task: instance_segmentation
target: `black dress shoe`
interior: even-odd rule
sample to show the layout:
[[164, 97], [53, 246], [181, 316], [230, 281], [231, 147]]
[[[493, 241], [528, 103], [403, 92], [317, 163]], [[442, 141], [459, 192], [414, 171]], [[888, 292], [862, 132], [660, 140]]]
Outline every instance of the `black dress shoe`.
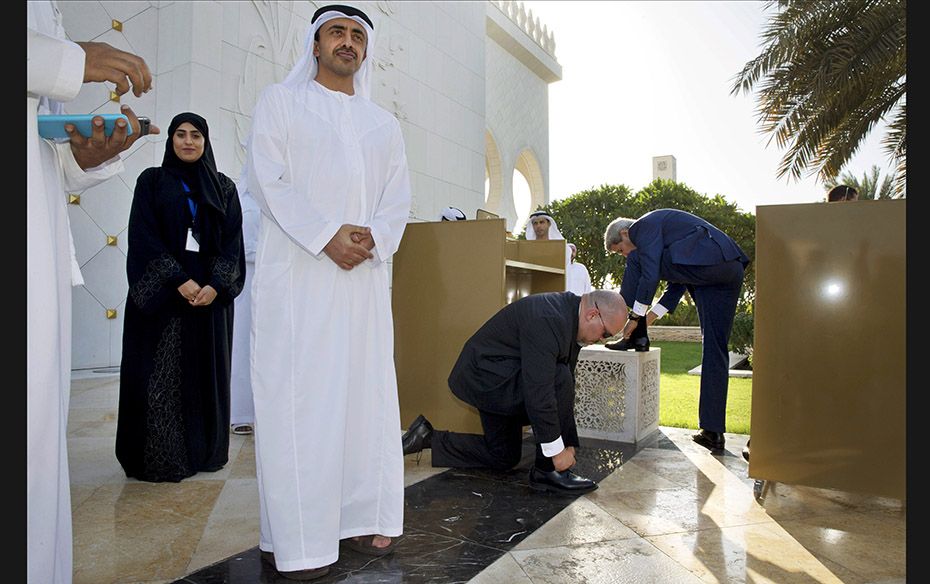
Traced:
[[613, 350], [624, 351], [629, 350], [633, 348], [632, 343], [629, 339], [623, 338], [618, 341], [614, 342], [604, 343], [605, 348]]
[[632, 349], [638, 352], [649, 352], [650, 344], [648, 337], [641, 337], [636, 339], [624, 339], [611, 343], [605, 343], [604, 345], [607, 349], [624, 351]]
[[592, 480], [578, 476], [569, 469], [562, 471], [544, 471], [537, 469], [535, 466], [531, 468], [529, 475], [529, 485], [533, 490], [540, 491], [548, 491], [567, 494], [580, 494], [592, 491], [597, 489], [597, 484]]
[[697, 443], [710, 450], [722, 450], [725, 446], [725, 439], [723, 433], [704, 430], [702, 429], [699, 433], [693, 434], [692, 438]]
[[632, 344], [635, 351], [640, 352], [645, 352], [649, 350], [650, 342], [649, 344], [647, 318], [644, 316], [638, 320], [636, 328], [631, 332], [630, 341]]
[[419, 415], [410, 426], [407, 431], [402, 437], [402, 441], [403, 455], [407, 455], [421, 452], [425, 448], [431, 448], [431, 436], [433, 432], [433, 428], [423, 415]]

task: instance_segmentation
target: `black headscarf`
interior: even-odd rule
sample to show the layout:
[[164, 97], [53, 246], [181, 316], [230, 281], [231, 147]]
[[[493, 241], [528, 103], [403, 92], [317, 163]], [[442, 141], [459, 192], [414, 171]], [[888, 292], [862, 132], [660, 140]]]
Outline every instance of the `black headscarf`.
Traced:
[[[216, 253], [219, 249], [222, 235], [221, 230], [225, 220], [227, 200], [217, 171], [206, 119], [192, 112], [185, 112], [175, 116], [169, 127], [162, 167], [185, 183], [191, 191], [186, 194], [196, 204], [198, 209], [194, 223], [194, 235], [200, 244], [203, 252]], [[190, 123], [201, 132], [204, 138], [204, 149], [200, 158], [191, 164], [178, 158], [173, 145], [173, 136], [180, 125], [185, 122]]]
[[[209, 205], [222, 216], [226, 214], [226, 201], [218, 174], [209, 135], [208, 125], [204, 118], [192, 112], [185, 112], [177, 115], [172, 120], [168, 130], [168, 137], [162, 166], [176, 175], [187, 184], [191, 191], [189, 195], [196, 203]], [[173, 144], [173, 135], [180, 125], [185, 122], [190, 123], [201, 132], [204, 138], [204, 148], [202, 156], [196, 161], [191, 163], [185, 162], [179, 158], [175, 152]]]

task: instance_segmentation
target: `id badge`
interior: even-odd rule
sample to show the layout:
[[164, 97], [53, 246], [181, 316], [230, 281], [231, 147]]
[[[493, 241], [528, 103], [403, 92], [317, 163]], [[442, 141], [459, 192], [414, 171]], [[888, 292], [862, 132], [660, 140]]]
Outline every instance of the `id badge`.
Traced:
[[191, 227], [189, 228], [187, 234], [187, 240], [185, 249], [188, 251], [199, 252], [199, 245], [193, 235]]

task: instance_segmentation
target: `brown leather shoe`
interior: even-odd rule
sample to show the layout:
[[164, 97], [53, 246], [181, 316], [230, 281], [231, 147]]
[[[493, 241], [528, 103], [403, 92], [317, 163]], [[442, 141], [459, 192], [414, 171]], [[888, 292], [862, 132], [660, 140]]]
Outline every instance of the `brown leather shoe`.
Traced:
[[268, 552], [260, 549], [261, 559], [274, 567], [278, 574], [287, 579], [302, 581], [307, 581], [320, 578], [328, 574], [330, 570], [330, 566], [324, 566], [316, 568], [284, 572], [277, 569], [273, 552]]

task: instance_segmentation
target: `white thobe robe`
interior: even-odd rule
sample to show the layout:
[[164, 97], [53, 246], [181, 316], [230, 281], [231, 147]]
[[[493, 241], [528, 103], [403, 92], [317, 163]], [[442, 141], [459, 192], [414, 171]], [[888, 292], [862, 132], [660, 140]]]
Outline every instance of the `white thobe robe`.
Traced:
[[27, 582], [31, 584], [66, 584], [72, 581], [72, 525], [66, 435], [70, 390], [71, 344], [71, 282], [82, 283], [74, 256], [67, 209], [66, 191], [78, 192], [102, 181], [124, 169], [119, 158], [86, 173], [78, 166], [67, 143], [54, 144], [38, 137], [37, 113], [62, 113], [61, 101], [73, 100], [83, 84], [84, 51], [66, 38], [57, 7], [50, 2], [27, 2], [27, 108], [26, 112], [27, 190], [27, 538]]
[[[261, 505], [260, 549], [274, 552], [278, 571], [291, 571], [327, 565], [337, 561], [339, 539], [368, 534], [401, 535], [403, 520], [403, 462], [395, 368], [388, 259], [397, 251], [411, 206], [411, 192], [402, 136], [398, 120], [366, 98], [331, 91], [311, 80], [295, 91], [279, 83], [265, 89], [254, 111], [248, 159], [248, 187], [262, 210], [252, 294], [252, 385], [255, 410], [256, 463]], [[342, 224], [368, 225], [375, 243], [374, 257], [349, 270], [340, 269], [322, 250]]]
[[572, 262], [567, 266], [566, 277], [566, 290], [573, 292], [579, 296], [592, 291], [592, 287], [588, 270], [584, 265], [576, 262]]
[[242, 213], [242, 222], [243, 240], [246, 257], [246, 268], [245, 281], [242, 290], [235, 300], [231, 369], [230, 398], [230, 425], [254, 423], [254, 412], [250, 373], [251, 286], [255, 265], [255, 255], [261, 211], [247, 189], [246, 185], [240, 180], [238, 190]]

